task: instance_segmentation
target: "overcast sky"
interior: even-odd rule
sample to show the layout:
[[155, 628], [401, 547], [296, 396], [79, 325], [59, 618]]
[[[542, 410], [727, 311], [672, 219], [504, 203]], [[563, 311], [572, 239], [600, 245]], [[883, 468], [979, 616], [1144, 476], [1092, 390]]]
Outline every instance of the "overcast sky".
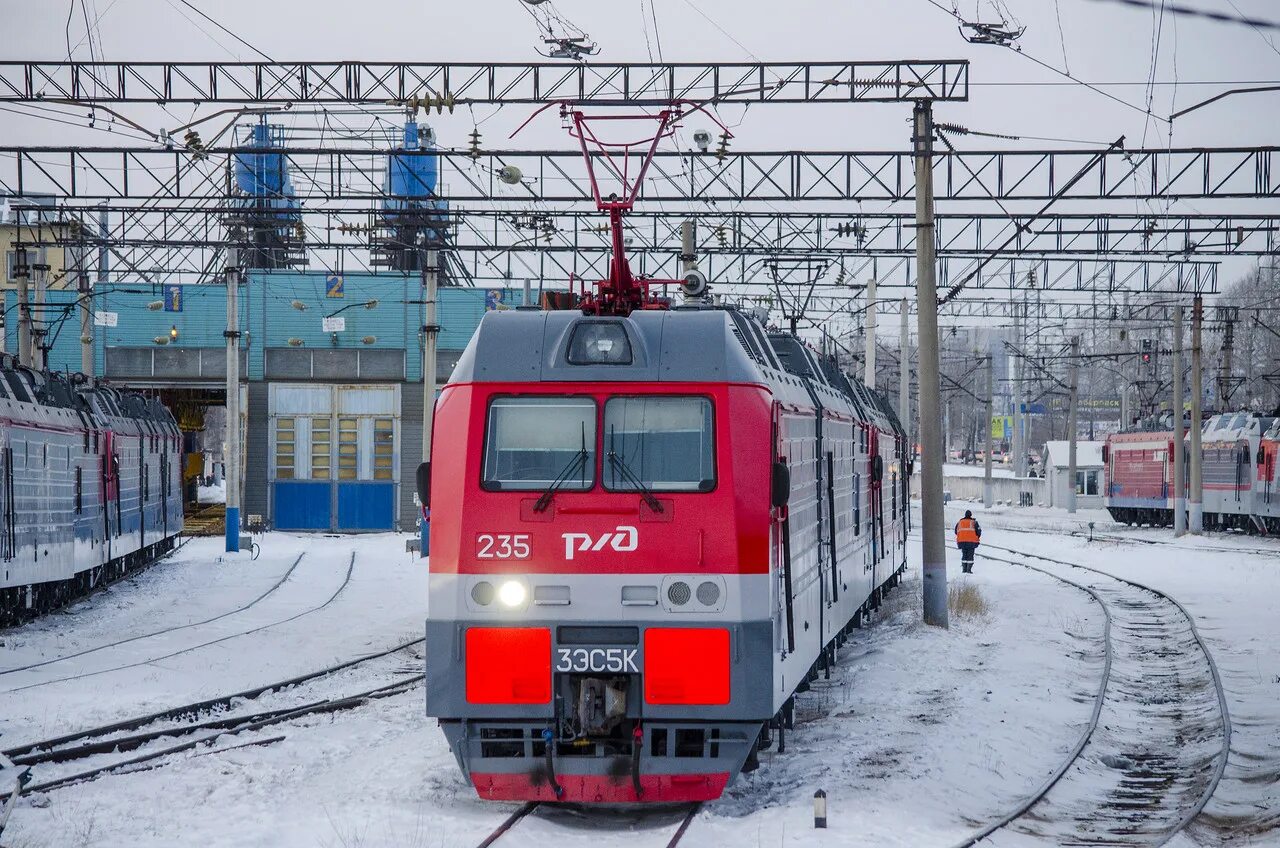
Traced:
[[[1159, 14], [1102, 0], [1005, 0], [1000, 4], [1026, 28], [1022, 50], [1139, 107], [1131, 108], [1062, 78], [1008, 49], [967, 44], [950, 15], [925, 0], [875, 0], [760, 2], [753, 0], [651, 0], [557, 0], [558, 9], [602, 46], [597, 61], [643, 61], [660, 56], [668, 61], [847, 60], [970, 58], [972, 101], [938, 106], [937, 118], [981, 130], [1024, 136], [1018, 143], [969, 138], [956, 143], [970, 149], [1007, 145], [1041, 148], [1070, 145], [1031, 137], [1109, 142], [1124, 134], [1130, 146], [1221, 146], [1279, 144], [1280, 92], [1236, 96], [1177, 120], [1171, 137], [1168, 123], [1144, 116], [1150, 78], [1156, 81], [1151, 109], [1162, 116], [1238, 84], [1280, 80], [1280, 31]], [[463, 2], [240, 0], [194, 3], [258, 49], [278, 60], [538, 61], [539, 31], [520, 0], [470, 0]], [[721, 107], [721, 118], [736, 128], [735, 149], [907, 149], [909, 105], [861, 105]], [[175, 0], [85, 0], [106, 60], [258, 59], [258, 55]], [[10, 27], [0, 51], [4, 59], [65, 59], [68, 27], [74, 58], [90, 57], [81, 0], [0, 0]], [[551, 115], [512, 143], [505, 134], [532, 111], [527, 107], [479, 107], [432, 119], [444, 147], [463, 147], [474, 120], [485, 118], [486, 147], [566, 147], [569, 142]], [[0, 112], [4, 144], [112, 143], [103, 133]], [[1180, 0], [1205, 9], [1280, 20], [1275, 0]], [[191, 117], [193, 106], [173, 106], [168, 117], [149, 107], [127, 107], [143, 124], [172, 126]], [[1231, 205], [1177, 204], [1173, 211], [1275, 211], [1274, 201]], [[996, 22], [1001, 14], [989, 0], [982, 0], [975, 15]], [[1225, 266], [1227, 279], [1252, 264], [1239, 259]], [[963, 0], [960, 13], [975, 18], [974, 0]], [[1132, 201], [1116, 211], [1137, 211]]]
[[[668, 61], [965, 58], [972, 60], [972, 102], [941, 106], [938, 118], [996, 132], [1109, 141], [1122, 134], [1136, 147], [1148, 125], [1147, 143], [1168, 144], [1168, 126], [1075, 84], [1006, 49], [965, 43], [951, 17], [925, 0], [883, 0], [759, 2], [752, 0], [653, 0], [651, 20], [648, 0], [558, 0], [558, 9], [602, 45], [599, 61], [644, 61], [659, 53]], [[275, 59], [499, 60], [537, 61], [538, 30], [519, 0], [471, 0], [464, 2], [242, 0], [196, 1], [198, 7]], [[1158, 14], [1103, 0], [1008, 0], [1003, 4], [1027, 29], [1020, 43], [1026, 53], [1091, 82], [1131, 84], [1104, 89], [1144, 108]], [[1161, 115], [1219, 92], [1223, 81], [1280, 80], [1280, 33], [1165, 14], [1154, 72], [1158, 85], [1152, 109]], [[256, 54], [174, 0], [87, 0], [91, 20], [98, 15], [102, 55], [109, 59], [256, 59]], [[755, 107], [739, 130], [742, 148], [800, 147], [877, 148], [904, 145], [907, 109], [899, 105], [800, 109]], [[1275, 116], [1280, 109], [1280, 92], [1236, 97], [1178, 120], [1173, 137], [1174, 145], [1248, 145], [1280, 142]], [[70, 29], [73, 47], [86, 32], [79, 0], [1, 0], [11, 27], [1, 51], [5, 58], [65, 59], [67, 11], [74, 4]], [[1184, 0], [1203, 8], [1280, 19], [1274, 0]], [[983, 20], [998, 20], [999, 14], [988, 0], [978, 10]], [[741, 107], [724, 107], [723, 117], [732, 124], [740, 117]], [[974, 0], [964, 0], [960, 12], [974, 18]], [[74, 56], [88, 59], [88, 43], [81, 43]], [[43, 131], [55, 139], [61, 130], [50, 124]]]

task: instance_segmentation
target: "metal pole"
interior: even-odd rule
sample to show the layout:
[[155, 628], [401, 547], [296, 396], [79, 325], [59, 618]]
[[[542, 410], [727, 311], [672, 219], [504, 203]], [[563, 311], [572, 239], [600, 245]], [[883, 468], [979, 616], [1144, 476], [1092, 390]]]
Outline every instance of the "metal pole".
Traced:
[[[437, 321], [437, 295], [438, 285], [437, 250], [428, 249], [426, 253], [426, 261], [424, 265], [425, 309], [423, 360], [424, 403], [422, 437], [422, 462], [430, 462], [431, 455], [435, 397], [437, 388], [437, 347], [439, 327]], [[420, 555], [425, 558], [429, 555], [430, 521], [430, 508], [425, 506], [420, 531]]]
[[932, 163], [933, 129], [932, 103], [926, 100], [917, 102], [914, 108], [913, 135], [916, 187], [916, 235], [918, 332], [919, 424], [923, 469], [921, 489], [922, 516], [923, 614], [925, 624], [948, 627], [948, 606], [943, 491], [943, 466], [940, 406], [939, 351]]
[[92, 378], [94, 374], [94, 358], [91, 292], [86, 264], [87, 256], [82, 247], [78, 267], [78, 289], [80, 324], [81, 362], [80, 371], [88, 378]]
[[867, 296], [865, 346], [866, 344], [864, 384], [873, 390], [876, 386], [876, 281], [874, 277], [867, 282]]
[[239, 252], [237, 247], [228, 247], [225, 274], [227, 316], [227, 327], [224, 333], [226, 341], [226, 373], [227, 445], [226, 470], [225, 551], [239, 552], [239, 543], [241, 494], [241, 460], [239, 339], [237, 298], [240, 281]]
[[18, 360], [20, 365], [30, 367], [32, 362], [31, 350], [32, 346], [32, 337], [29, 283], [30, 277], [30, 265], [25, 261], [26, 251], [19, 247], [17, 251], [19, 257], [16, 278], [18, 314]]
[[681, 257], [683, 270], [685, 274], [697, 268], [696, 239], [696, 221], [689, 219], [681, 222]]
[[35, 307], [31, 322], [31, 347], [32, 367], [38, 371], [47, 370], [47, 352], [45, 348], [45, 330], [44, 316], [49, 266], [43, 261], [31, 266], [34, 273], [35, 291]]
[[1068, 422], [1068, 486], [1067, 509], [1069, 514], [1074, 514], [1077, 509], [1077, 477], [1078, 383], [1080, 344], [1080, 338], [1076, 336], [1071, 339], [1070, 396]]
[[1189, 532], [1196, 536], [1203, 531], [1203, 504], [1201, 435], [1202, 431], [1201, 412], [1203, 394], [1202, 379], [1202, 358], [1201, 335], [1203, 312], [1203, 299], [1198, 294], [1193, 300], [1192, 322], [1191, 385], [1190, 455]]
[[994, 368], [994, 356], [988, 352], [986, 372], [987, 378], [987, 392], [985, 438], [983, 502], [984, 507], [989, 509], [994, 505], [992, 456], [993, 450], [993, 439], [992, 428], [993, 424]]
[[912, 435], [910, 408], [910, 362], [909, 339], [909, 301], [903, 297], [900, 306], [899, 383], [899, 414], [908, 445], [908, 459], [914, 456], [914, 442]]
[[[915, 443], [912, 434], [910, 410], [910, 363], [909, 340], [909, 301], [904, 297], [900, 303], [899, 383], [899, 416], [905, 439], [904, 458], [909, 464], [914, 465]], [[909, 507], [906, 512], [906, 529], [911, 529], [912, 515]], [[910, 475], [908, 475], [907, 492], [909, 501], [910, 485]]]
[[1185, 487], [1185, 432], [1183, 416], [1184, 397], [1182, 377], [1183, 335], [1181, 305], [1175, 305], [1173, 318], [1174, 338], [1172, 364], [1172, 375], [1174, 430], [1173, 499], [1174, 527], [1175, 537], [1186, 534], [1187, 526]]
[[1014, 336], [1016, 349], [1015, 353], [1012, 420], [1013, 428], [1011, 449], [1013, 454], [1012, 468], [1016, 477], [1024, 477], [1026, 472], [1023, 458], [1025, 454], [1023, 443], [1023, 422], [1021, 411], [1023, 404], [1023, 381], [1024, 367], [1022, 353], [1024, 346], [1024, 339], [1020, 304], [1014, 303]]

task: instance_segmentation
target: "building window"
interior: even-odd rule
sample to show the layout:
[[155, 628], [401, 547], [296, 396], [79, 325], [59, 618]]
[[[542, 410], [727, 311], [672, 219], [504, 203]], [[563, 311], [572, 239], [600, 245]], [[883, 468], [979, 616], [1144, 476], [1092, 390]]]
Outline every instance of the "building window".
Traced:
[[[16, 283], [19, 278], [18, 252], [14, 250], [10, 250], [6, 252], [6, 281], [12, 283]], [[29, 265], [34, 255], [29, 251], [24, 251], [25, 255], [25, 263], [23, 267], [24, 272], [29, 275]]]
[[291, 417], [279, 417], [276, 422], [276, 479], [293, 479], [295, 475], [295, 419]]
[[393, 480], [394, 436], [394, 421], [390, 418], [375, 418], [373, 432], [373, 480]]
[[327, 417], [312, 417], [311, 422], [311, 479], [322, 480], [329, 480], [331, 473], [331, 418]]
[[1099, 492], [1098, 471], [1094, 470], [1088, 471], [1076, 471], [1076, 493], [1082, 495], [1097, 495]]
[[358, 476], [358, 420], [353, 417], [338, 418], [338, 480], [356, 480]]

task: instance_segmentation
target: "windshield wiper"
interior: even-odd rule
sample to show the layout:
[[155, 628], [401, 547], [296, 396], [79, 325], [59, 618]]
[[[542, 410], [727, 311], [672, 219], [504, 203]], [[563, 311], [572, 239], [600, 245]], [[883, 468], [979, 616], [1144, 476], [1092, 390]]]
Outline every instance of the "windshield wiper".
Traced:
[[659, 501], [645, 483], [635, 474], [621, 457], [615, 451], [611, 450], [607, 453], [607, 458], [614, 469], [627, 482], [635, 488], [654, 513], [663, 513], [664, 509]]
[[541, 495], [535, 503], [533, 508], [534, 512], [539, 513], [545, 511], [550, 504], [556, 492], [569, 482], [575, 472], [580, 468], [584, 468], [589, 456], [586, 449], [585, 430], [585, 424], [583, 424], [581, 448], [574, 455], [549, 486]]
[[556, 492], [570, 481], [574, 473], [578, 470], [580, 466], [584, 466], [588, 455], [584, 447], [578, 451], [546, 490], [545, 489], [533, 506], [534, 512], [541, 513], [549, 506]]

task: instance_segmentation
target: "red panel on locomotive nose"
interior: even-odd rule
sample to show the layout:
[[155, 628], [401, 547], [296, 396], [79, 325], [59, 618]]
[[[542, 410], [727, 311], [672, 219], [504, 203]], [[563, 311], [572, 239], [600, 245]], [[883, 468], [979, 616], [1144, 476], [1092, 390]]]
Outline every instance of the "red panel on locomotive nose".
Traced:
[[730, 702], [730, 675], [729, 632], [726, 628], [650, 628], [644, 632], [644, 694], [646, 703], [658, 705], [724, 705]]
[[465, 685], [467, 702], [475, 704], [545, 704], [551, 700], [551, 633], [547, 627], [471, 627], [466, 631], [465, 650]]

